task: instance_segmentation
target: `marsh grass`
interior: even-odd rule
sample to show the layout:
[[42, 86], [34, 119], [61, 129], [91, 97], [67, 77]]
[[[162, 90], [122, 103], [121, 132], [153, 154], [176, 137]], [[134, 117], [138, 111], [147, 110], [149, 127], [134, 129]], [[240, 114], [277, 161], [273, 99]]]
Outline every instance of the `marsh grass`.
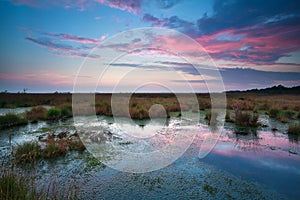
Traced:
[[37, 185], [37, 182], [35, 174], [36, 167], [35, 166], [29, 169], [31, 171], [28, 171], [22, 168], [16, 168], [14, 164], [11, 161], [7, 163], [3, 161], [1, 165], [0, 174], [0, 200], [29, 200], [50, 199], [48, 200], [65, 199], [72, 200], [78, 199], [78, 194], [83, 184], [75, 184], [75, 178], [71, 179], [71, 181], [65, 185], [59, 184], [55, 174], [52, 175], [52, 180], [46, 181], [44, 185]]
[[61, 110], [58, 108], [49, 108], [51, 109], [47, 110], [46, 115], [48, 119], [53, 119], [51, 120], [59, 119], [61, 116]]
[[26, 111], [25, 114], [26, 119], [32, 122], [34, 122], [40, 120], [46, 120], [46, 115], [47, 109], [42, 106], [35, 106], [37, 107], [33, 107], [30, 111]]
[[41, 147], [40, 145], [35, 142], [27, 142], [21, 145], [16, 148], [16, 152], [14, 154], [16, 161], [18, 164], [21, 163], [31, 163], [38, 159], [40, 157]]
[[272, 109], [268, 112], [269, 117], [272, 118], [276, 119], [279, 115], [280, 112], [279, 109], [274, 108]]
[[231, 112], [228, 110], [226, 110], [225, 121], [225, 122], [234, 123], [234, 121], [231, 116]]
[[46, 143], [42, 149], [42, 146], [36, 142], [28, 142], [23, 144], [16, 147], [15, 150], [14, 156], [17, 164], [32, 163], [37, 160], [42, 158], [45, 159], [50, 159], [65, 156], [68, 152], [68, 150], [79, 151], [84, 151], [85, 147], [79, 138], [75, 139], [71, 138], [61, 137], [60, 138], [61, 134], [58, 134], [58, 136], [53, 135], [55, 134], [51, 134], [47, 136], [47, 138], [42, 142]]
[[276, 108], [272, 108], [274, 109], [270, 109], [268, 113], [266, 113], [270, 116], [269, 117], [277, 120], [283, 123], [287, 123], [288, 121], [292, 119], [296, 119], [297, 117], [297, 113], [295, 111], [289, 110], [280, 110]]
[[244, 111], [236, 110], [235, 113], [235, 119], [234, 121], [236, 125], [244, 126], [255, 127], [259, 126], [260, 124], [258, 122], [259, 115], [255, 113], [248, 111]]
[[5, 166], [2, 162], [2, 168], [0, 176], [0, 199], [3, 200], [20, 200], [27, 199], [31, 200], [38, 199], [36, 195], [29, 187], [31, 185], [27, 179], [25, 177], [20, 174], [16, 173], [13, 166]]
[[289, 124], [288, 131], [289, 134], [297, 135], [300, 134], [300, 124], [298, 123], [291, 123], [293, 124]]
[[8, 114], [1, 116], [0, 114], [0, 129], [9, 127], [19, 125], [23, 125], [28, 123], [28, 120], [23, 117], [22, 115], [13, 113], [6, 113]]
[[62, 118], [68, 118], [73, 116], [72, 111], [72, 105], [70, 104], [64, 104], [59, 106], [60, 110], [61, 114], [60, 112]]

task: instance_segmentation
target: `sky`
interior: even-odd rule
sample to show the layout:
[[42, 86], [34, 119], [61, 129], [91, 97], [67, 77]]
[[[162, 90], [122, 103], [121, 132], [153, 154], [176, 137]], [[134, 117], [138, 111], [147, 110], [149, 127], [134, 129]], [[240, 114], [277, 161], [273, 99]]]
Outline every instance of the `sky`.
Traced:
[[22, 92], [25, 87], [28, 92], [71, 92], [75, 89], [79, 91], [100, 92], [163, 91], [169, 90], [207, 92], [205, 91], [240, 90], [268, 87], [281, 84], [288, 87], [300, 85], [300, 3], [296, 0], [236, 0], [192, 0], [186, 1], [180, 0], [57, 0], [0, 0], [0, 28], [0, 91]]

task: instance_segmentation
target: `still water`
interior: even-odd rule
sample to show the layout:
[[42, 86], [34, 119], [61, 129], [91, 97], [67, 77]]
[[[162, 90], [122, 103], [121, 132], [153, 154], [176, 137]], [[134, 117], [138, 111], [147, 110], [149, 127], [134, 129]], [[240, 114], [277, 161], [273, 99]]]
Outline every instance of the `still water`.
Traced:
[[[156, 171], [140, 174], [120, 172], [100, 163], [87, 151], [82, 153], [71, 152], [65, 157], [47, 161], [41, 161], [36, 165], [37, 177], [37, 185], [45, 185], [55, 176], [60, 185], [67, 184], [74, 181], [80, 189], [79, 197], [83, 199], [162, 199], [186, 198], [207, 199], [300, 199], [300, 149], [299, 138], [291, 136], [286, 133], [287, 125], [271, 119], [261, 113], [260, 120], [269, 127], [248, 130], [250, 134], [235, 134], [237, 127], [230, 123], [225, 123], [225, 130], [212, 151], [205, 158], [200, 159], [198, 155], [201, 144], [209, 129], [205, 129], [206, 125], [203, 112], [200, 121], [204, 128], [196, 136], [195, 140], [185, 153], [171, 165]], [[76, 132], [72, 118], [64, 121], [40, 122], [0, 131], [0, 151], [2, 158], [10, 154], [11, 148], [27, 141], [37, 141], [39, 136], [64, 131], [71, 133]], [[114, 128], [115, 124], [113, 118], [100, 116], [98, 118], [104, 129], [109, 129], [116, 138], [120, 138], [121, 132]], [[133, 151], [144, 146], [143, 150], [152, 151], [150, 142], [130, 141], [124, 141], [121, 145]], [[136, 132], [140, 129], [147, 129], [148, 120], [135, 121], [135, 126], [122, 119], [123, 126], [132, 126], [132, 130]], [[178, 121], [178, 117], [171, 117], [165, 125], [170, 126]], [[270, 131], [275, 125], [279, 131]], [[106, 140], [104, 144], [110, 142]]]

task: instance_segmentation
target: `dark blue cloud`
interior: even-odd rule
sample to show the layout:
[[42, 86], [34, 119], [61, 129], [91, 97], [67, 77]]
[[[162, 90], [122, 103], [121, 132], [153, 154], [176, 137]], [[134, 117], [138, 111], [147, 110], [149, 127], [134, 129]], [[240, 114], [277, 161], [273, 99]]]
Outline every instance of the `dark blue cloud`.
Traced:
[[171, 29], [175, 29], [182, 32], [187, 34], [190, 36], [196, 36], [196, 28], [195, 23], [191, 22], [181, 19], [177, 16], [172, 16], [168, 18], [158, 18], [152, 15], [147, 13], [148, 14], [144, 14], [143, 19], [143, 21], [149, 22], [153, 25], [151, 26], [160, 26], [167, 27]]
[[249, 86], [250, 85], [261, 84], [266, 86], [275, 85], [279, 83], [296, 83], [300, 84], [300, 73], [290, 72], [277, 72], [263, 71], [246, 68], [232, 68], [230, 69], [224, 69], [220, 70], [220, 72], [226, 85], [234, 84], [237, 85], [237, 84]]
[[216, 0], [213, 6], [214, 14], [211, 16], [203, 15], [197, 22], [198, 27], [200, 33], [204, 34], [208, 34], [216, 32], [225, 29], [240, 28], [253, 25], [267, 23], [283, 24], [287, 25], [288, 22], [294, 25], [298, 21], [299, 24], [300, 5], [299, 1], [295, 0], [291, 0], [287, 1], [283, 0], [263, 0], [265, 1], [257, 0], [240, 0], [236, 1], [228, 0]]
[[24, 38], [27, 39], [27, 40], [37, 44], [53, 50], [58, 50], [67, 51], [75, 49], [70, 45], [64, 44], [62, 44], [56, 43], [46, 38], [37, 39], [35, 38], [29, 37]]

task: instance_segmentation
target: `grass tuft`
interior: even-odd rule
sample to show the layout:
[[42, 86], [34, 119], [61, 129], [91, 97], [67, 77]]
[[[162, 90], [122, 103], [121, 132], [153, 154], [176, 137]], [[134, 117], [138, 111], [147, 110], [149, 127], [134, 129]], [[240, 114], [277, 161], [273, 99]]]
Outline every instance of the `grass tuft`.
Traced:
[[0, 116], [0, 129], [9, 127], [19, 125], [23, 125], [28, 123], [27, 119], [24, 118], [20, 115], [12, 113], [7, 113], [6, 115]]
[[235, 110], [235, 123], [236, 125], [245, 126], [256, 127], [260, 125], [258, 122], [258, 119], [259, 115], [252, 112], [244, 111], [237, 110], [236, 112]]
[[44, 120], [46, 119], [46, 115], [47, 109], [42, 106], [36, 106], [38, 107], [33, 107], [30, 111], [26, 111], [25, 114], [26, 119], [32, 122], [34, 122], [40, 120]]
[[41, 146], [39, 145], [35, 142], [27, 142], [17, 147], [15, 154], [16, 162], [19, 163], [30, 163], [34, 161], [39, 157], [40, 157]]
[[47, 112], [46, 114], [48, 119], [59, 119], [61, 116], [61, 110], [58, 108], [50, 108]]
[[300, 124], [298, 123], [292, 123], [294, 124], [289, 124], [288, 131], [289, 134], [297, 135], [300, 134]]

